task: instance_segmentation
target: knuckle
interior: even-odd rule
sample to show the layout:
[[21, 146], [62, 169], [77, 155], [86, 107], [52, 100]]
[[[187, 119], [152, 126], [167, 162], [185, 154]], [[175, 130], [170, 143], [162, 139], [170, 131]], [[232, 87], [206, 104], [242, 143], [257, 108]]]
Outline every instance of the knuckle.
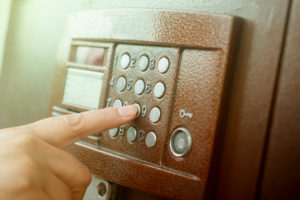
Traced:
[[76, 114], [66, 115], [64, 117], [64, 121], [69, 128], [73, 131], [76, 132], [81, 130], [83, 126], [83, 115], [80, 113]]
[[84, 165], [80, 163], [81, 165], [79, 171], [80, 169], [80, 171], [81, 177], [80, 175], [78, 182], [79, 180], [79, 184], [85, 187], [86, 187], [90, 184], [92, 177], [90, 172], [88, 168]]
[[34, 158], [29, 155], [25, 155], [27, 154], [23, 155], [21, 159], [22, 159], [21, 162], [23, 167], [21, 168], [26, 169], [26, 167], [29, 167], [30, 169], [38, 167], [37, 166], [37, 164]]
[[30, 134], [22, 134], [16, 138], [16, 143], [20, 146], [24, 147], [25, 146], [30, 146], [34, 144], [36, 144], [37, 140], [37, 139], [34, 135]]
[[15, 185], [14, 189], [15, 191], [21, 193], [19, 192], [24, 192], [32, 189], [35, 188], [35, 181], [28, 176], [23, 176], [21, 177], [20, 177], [18, 181]]
[[74, 173], [78, 174], [77, 178], [76, 176], [76, 181], [77, 185], [84, 186], [82, 187], [87, 187], [90, 183], [92, 179], [92, 176], [87, 166], [86, 166], [80, 162], [77, 158], [70, 154], [66, 152], [64, 152], [65, 154], [65, 158], [70, 164], [71, 162], [74, 170]]
[[68, 188], [64, 190], [63, 198], [60, 199], [67, 200], [72, 200], [72, 193], [71, 189]]
[[22, 168], [17, 171], [16, 176], [18, 176], [18, 180], [15, 185], [15, 190], [19, 192], [23, 192], [37, 188], [39, 184], [38, 183], [41, 176], [39, 175], [40, 170], [38, 166], [35, 161], [31, 158], [27, 158], [22, 161]]
[[78, 182], [79, 184], [80, 185], [85, 188], [89, 185], [92, 179], [92, 176], [88, 168], [84, 165], [78, 161], [80, 165], [79, 167], [80, 175]]
[[20, 174], [22, 174], [27, 177], [34, 179], [39, 171], [41, 170], [39, 165], [36, 160], [32, 157], [28, 155], [26, 155], [21, 158], [20, 165], [22, 166], [19, 170]]
[[88, 169], [85, 167], [86, 168], [85, 173], [82, 180], [82, 184], [86, 189], [90, 183], [92, 179], [92, 176]]
[[29, 169], [29, 167], [25, 167], [25, 169], [22, 169], [18, 174], [18, 181], [15, 183], [14, 190], [18, 192], [23, 192], [37, 188], [39, 184], [37, 184], [38, 180], [38, 176], [36, 175], [32, 172], [34, 169]]

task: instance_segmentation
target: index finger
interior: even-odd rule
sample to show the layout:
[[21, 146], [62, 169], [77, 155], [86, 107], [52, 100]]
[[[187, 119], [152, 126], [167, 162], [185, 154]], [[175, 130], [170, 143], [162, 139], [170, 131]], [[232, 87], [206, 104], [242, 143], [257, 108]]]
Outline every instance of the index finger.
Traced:
[[137, 113], [137, 109], [135, 105], [129, 105], [131, 106], [117, 107], [112, 107], [98, 110], [94, 110], [80, 113], [48, 118], [24, 126], [22, 127], [28, 129], [32, 132], [43, 139], [50, 144], [58, 147], [63, 148], [75, 142], [81, 138], [98, 133], [108, 129], [117, 127], [130, 121], [134, 119]]

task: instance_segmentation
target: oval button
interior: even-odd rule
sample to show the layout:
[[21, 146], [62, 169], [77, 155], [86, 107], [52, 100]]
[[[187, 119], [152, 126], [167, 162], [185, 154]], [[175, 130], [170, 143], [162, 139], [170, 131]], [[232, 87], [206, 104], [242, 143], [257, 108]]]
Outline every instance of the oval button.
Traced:
[[158, 82], [154, 87], [154, 96], [157, 98], [162, 98], [164, 96], [165, 92], [165, 87], [164, 83], [160, 82]]
[[137, 138], [137, 132], [135, 128], [133, 127], [129, 127], [131, 128], [128, 128], [126, 136], [127, 137], [127, 141], [131, 143]]
[[120, 62], [121, 67], [124, 69], [128, 68], [130, 63], [130, 55], [127, 53], [126, 53], [122, 55]]
[[158, 122], [160, 120], [161, 116], [161, 112], [160, 108], [156, 107], [153, 107], [150, 112], [150, 121], [154, 123]]
[[112, 128], [114, 129], [110, 129], [109, 132], [109, 133], [111, 137], [115, 137], [116, 136], [118, 132], [118, 128]]
[[135, 119], [139, 117], [141, 113], [141, 108], [140, 104], [136, 103], [133, 105], [135, 105], [137, 109], [137, 113]]
[[143, 93], [145, 89], [145, 82], [144, 81], [140, 79], [141, 80], [139, 80], [135, 83], [135, 87], [134, 90], [135, 88], [135, 93], [139, 95]]
[[116, 99], [113, 104], [113, 107], [121, 107], [122, 105], [122, 101], [120, 99]]
[[138, 63], [138, 67], [141, 71], [145, 71], [148, 67], [149, 63], [149, 59], [148, 56], [144, 55], [142, 55], [139, 59]]
[[119, 77], [116, 84], [116, 87], [119, 92], [123, 92], [125, 89], [127, 84], [126, 79], [126, 78], [122, 76], [123, 77]]
[[155, 146], [157, 138], [155, 133], [153, 132], [149, 132], [146, 137], [145, 142], [147, 147], [150, 148], [154, 146]]
[[167, 57], [163, 57], [159, 60], [158, 65], [158, 71], [161, 73], [166, 73], [168, 71], [169, 67], [169, 59]]

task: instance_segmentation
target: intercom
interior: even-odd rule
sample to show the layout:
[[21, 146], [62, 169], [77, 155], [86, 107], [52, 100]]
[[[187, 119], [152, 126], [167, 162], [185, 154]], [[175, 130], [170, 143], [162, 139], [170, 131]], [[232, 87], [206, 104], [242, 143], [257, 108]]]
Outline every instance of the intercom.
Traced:
[[139, 116], [132, 122], [83, 139], [72, 146], [69, 150], [96, 175], [106, 180], [131, 188], [168, 198], [183, 199], [202, 199], [207, 197], [211, 180], [211, 173], [218, 159], [216, 152], [221, 143], [222, 125], [224, 118], [229, 76], [231, 75], [233, 50], [235, 45], [239, 23], [235, 17], [230, 16], [168, 10], [150, 9], [111, 9], [77, 13], [69, 16], [59, 49], [50, 109], [50, 114], [54, 116], [85, 111], [87, 110], [136, 104], [139, 109]]

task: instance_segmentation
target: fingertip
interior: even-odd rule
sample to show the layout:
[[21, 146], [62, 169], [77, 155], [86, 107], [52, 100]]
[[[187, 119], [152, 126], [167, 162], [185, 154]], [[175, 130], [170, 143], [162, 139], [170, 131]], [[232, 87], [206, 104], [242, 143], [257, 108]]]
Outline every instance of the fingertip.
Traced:
[[130, 119], [128, 118], [132, 119], [130, 118], [134, 119], [136, 116], [138, 112], [138, 110], [137, 106], [133, 105], [130, 105], [126, 106], [118, 107], [118, 111], [119, 115], [123, 118]]

